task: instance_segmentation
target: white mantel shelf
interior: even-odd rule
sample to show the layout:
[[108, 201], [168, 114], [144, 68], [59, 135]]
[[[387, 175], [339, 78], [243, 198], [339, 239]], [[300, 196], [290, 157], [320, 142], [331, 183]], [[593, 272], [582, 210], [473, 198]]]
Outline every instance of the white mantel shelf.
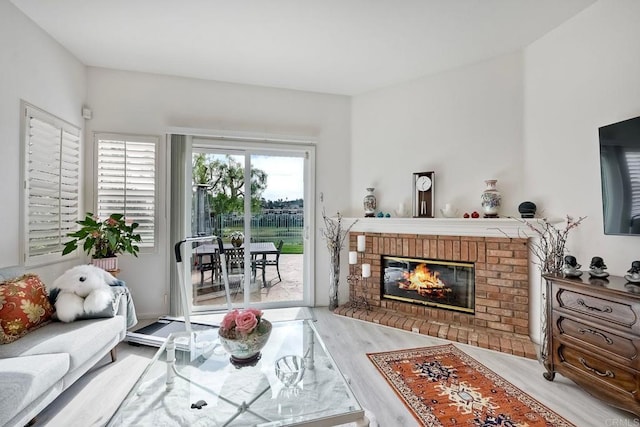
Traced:
[[[475, 219], [457, 218], [343, 218], [344, 226], [347, 227], [357, 220], [350, 232], [390, 233], [432, 235], [470, 236], [479, 237], [499, 237], [528, 238], [535, 237], [535, 233], [518, 219], [508, 218], [495, 218], [489, 219], [479, 218]], [[537, 224], [537, 219], [525, 220], [533, 225]]]

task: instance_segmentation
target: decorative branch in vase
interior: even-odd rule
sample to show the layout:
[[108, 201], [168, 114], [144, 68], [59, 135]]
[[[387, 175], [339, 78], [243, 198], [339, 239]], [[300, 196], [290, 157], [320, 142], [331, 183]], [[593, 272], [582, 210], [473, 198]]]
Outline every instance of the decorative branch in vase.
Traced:
[[513, 218], [524, 224], [538, 236], [538, 241], [530, 240], [529, 249], [538, 261], [538, 265], [542, 274], [560, 274], [562, 271], [566, 249], [566, 245], [570, 231], [578, 227], [586, 217], [579, 217], [576, 221], [572, 217], [567, 215], [564, 224], [564, 228], [559, 228], [553, 223], [546, 218], [538, 219], [535, 223], [521, 219]]
[[[586, 217], [580, 217], [576, 220], [567, 214], [564, 223], [564, 228], [560, 228], [555, 225], [558, 221], [551, 221], [547, 218], [540, 218], [535, 221], [517, 218], [513, 218], [523, 224], [537, 235], [537, 239], [529, 239], [529, 247], [531, 253], [537, 260], [537, 264], [540, 270], [541, 274], [560, 274], [562, 271], [566, 249], [566, 245], [570, 231], [578, 227]], [[548, 336], [550, 332], [549, 327], [547, 311], [548, 304], [546, 290], [545, 286], [541, 286], [541, 302], [540, 325], [542, 334], [539, 359], [543, 365], [547, 365], [549, 358], [549, 345]]]
[[325, 227], [320, 230], [322, 235], [326, 242], [330, 257], [330, 267], [329, 276], [330, 280], [329, 295], [329, 309], [332, 311], [338, 307], [338, 293], [340, 273], [340, 253], [343, 248], [346, 237], [353, 226], [357, 221], [357, 219], [348, 227], [344, 230], [342, 222], [342, 215], [338, 211], [335, 219], [327, 216], [324, 207], [322, 213]]

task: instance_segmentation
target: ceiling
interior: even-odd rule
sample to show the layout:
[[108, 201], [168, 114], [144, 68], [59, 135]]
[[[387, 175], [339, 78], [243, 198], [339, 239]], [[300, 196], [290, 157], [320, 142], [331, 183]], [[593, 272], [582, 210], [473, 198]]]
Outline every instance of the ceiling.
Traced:
[[594, 0], [202, 0], [11, 0], [11, 2], [86, 65], [100, 67], [335, 94], [354, 95], [516, 51], [536, 40], [592, 4]]

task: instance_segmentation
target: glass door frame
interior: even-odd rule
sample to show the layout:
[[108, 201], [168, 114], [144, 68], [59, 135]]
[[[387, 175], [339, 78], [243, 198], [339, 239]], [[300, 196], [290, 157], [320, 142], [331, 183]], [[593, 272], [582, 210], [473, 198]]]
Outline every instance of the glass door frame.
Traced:
[[[240, 137], [230, 135], [224, 136], [212, 136], [206, 135], [191, 135], [187, 138], [186, 177], [192, 177], [192, 159], [194, 148], [208, 150], [217, 153], [243, 155], [245, 160], [244, 167], [244, 183], [250, 182], [251, 166], [250, 161], [252, 155], [290, 156], [304, 159], [304, 178], [303, 213], [304, 217], [303, 240], [303, 300], [291, 301], [279, 301], [254, 304], [252, 306], [263, 309], [314, 305], [315, 286], [313, 286], [315, 250], [315, 241], [314, 236], [315, 222], [315, 145], [312, 141], [300, 139], [293, 140], [287, 139], [258, 137], [254, 138]], [[245, 241], [251, 241], [251, 197], [245, 197], [244, 204], [244, 224]], [[189, 302], [190, 313], [197, 313], [226, 310], [227, 306], [218, 306], [194, 305], [192, 298]], [[234, 304], [234, 308], [246, 307], [250, 306], [250, 275], [245, 275], [244, 291], [244, 300], [242, 304]], [[192, 205], [191, 179], [185, 181], [185, 208], [190, 210]], [[191, 230], [190, 215], [185, 215], [184, 230]], [[189, 279], [185, 284], [188, 295], [193, 295], [193, 285]], [[182, 266], [190, 271], [185, 271], [185, 277], [191, 277], [189, 262]], [[245, 252], [245, 265], [250, 265], [250, 252]]]

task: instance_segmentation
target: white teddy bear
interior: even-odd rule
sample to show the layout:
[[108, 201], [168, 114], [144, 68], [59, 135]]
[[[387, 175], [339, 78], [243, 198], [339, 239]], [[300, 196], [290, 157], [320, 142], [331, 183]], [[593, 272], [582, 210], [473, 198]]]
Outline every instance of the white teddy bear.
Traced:
[[90, 265], [79, 265], [68, 270], [54, 281], [50, 293], [50, 297], [54, 302], [58, 319], [63, 322], [71, 322], [85, 314], [98, 313], [106, 309], [113, 299], [113, 293], [110, 286], [122, 285], [122, 282], [103, 269]]

